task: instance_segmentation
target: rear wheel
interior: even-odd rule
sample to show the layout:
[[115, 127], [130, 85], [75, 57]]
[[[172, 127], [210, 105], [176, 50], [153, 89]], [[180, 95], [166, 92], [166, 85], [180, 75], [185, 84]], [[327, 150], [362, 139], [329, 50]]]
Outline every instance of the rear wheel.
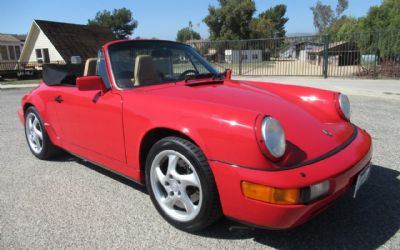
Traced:
[[37, 110], [33, 107], [29, 107], [25, 113], [25, 134], [28, 145], [32, 153], [38, 158], [43, 160], [49, 158], [53, 156], [59, 152], [59, 148], [52, 144], [45, 129], [44, 125]]
[[166, 137], [155, 144], [152, 148], [148, 156], [146, 164], [146, 179], [147, 187], [153, 203], [164, 219], [174, 226], [182, 230], [191, 232], [200, 230], [216, 221], [221, 216], [221, 211], [218, 194], [213, 175], [206, 159], [202, 152], [196, 145], [189, 141], [178, 137]]

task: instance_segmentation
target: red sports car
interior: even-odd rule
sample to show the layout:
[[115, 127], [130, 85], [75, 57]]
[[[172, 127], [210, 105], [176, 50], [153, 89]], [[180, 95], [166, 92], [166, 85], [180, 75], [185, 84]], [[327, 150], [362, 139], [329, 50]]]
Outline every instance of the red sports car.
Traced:
[[84, 67], [79, 65], [46, 65], [43, 70], [43, 82], [35, 89], [23, 97], [19, 117], [24, 125], [27, 142], [32, 153], [39, 159], [47, 159], [62, 149], [72, 154], [146, 185], [153, 204], [164, 219], [177, 228], [187, 231], [201, 230], [214, 222], [223, 215], [246, 224], [275, 229], [287, 229], [305, 222], [328, 206], [341, 195], [355, 186], [354, 196], [369, 175], [369, 165], [372, 153], [371, 138], [367, 132], [350, 122], [350, 102], [344, 94], [306, 87], [237, 80], [231, 80], [231, 72], [220, 73], [197, 53], [191, 46], [175, 42], [152, 40], [127, 40], [107, 43], [99, 50], [97, 58], [88, 59]]

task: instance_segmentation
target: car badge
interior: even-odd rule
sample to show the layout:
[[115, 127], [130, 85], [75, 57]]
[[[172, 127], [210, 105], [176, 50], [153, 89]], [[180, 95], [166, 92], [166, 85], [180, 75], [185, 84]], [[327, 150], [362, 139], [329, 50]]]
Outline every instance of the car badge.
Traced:
[[327, 135], [330, 136], [332, 136], [332, 133], [325, 129], [323, 129], [322, 132]]

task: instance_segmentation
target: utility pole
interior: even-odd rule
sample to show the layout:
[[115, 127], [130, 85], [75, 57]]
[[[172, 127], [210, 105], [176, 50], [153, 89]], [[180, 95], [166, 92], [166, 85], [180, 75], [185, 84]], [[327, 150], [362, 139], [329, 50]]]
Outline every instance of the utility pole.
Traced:
[[189, 21], [189, 27], [191, 39], [193, 42], [193, 25], [191, 21]]

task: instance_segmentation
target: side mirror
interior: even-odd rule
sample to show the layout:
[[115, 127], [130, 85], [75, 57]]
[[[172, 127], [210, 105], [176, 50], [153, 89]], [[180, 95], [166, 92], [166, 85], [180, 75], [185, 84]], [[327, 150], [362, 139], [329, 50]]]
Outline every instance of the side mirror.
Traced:
[[230, 69], [226, 69], [225, 72], [225, 79], [230, 80], [231, 80], [232, 72], [232, 70]]
[[99, 90], [103, 93], [105, 93], [107, 90], [101, 77], [99, 76], [86, 76], [82, 77], [78, 77], [76, 81], [77, 86], [80, 91], [84, 91]]

